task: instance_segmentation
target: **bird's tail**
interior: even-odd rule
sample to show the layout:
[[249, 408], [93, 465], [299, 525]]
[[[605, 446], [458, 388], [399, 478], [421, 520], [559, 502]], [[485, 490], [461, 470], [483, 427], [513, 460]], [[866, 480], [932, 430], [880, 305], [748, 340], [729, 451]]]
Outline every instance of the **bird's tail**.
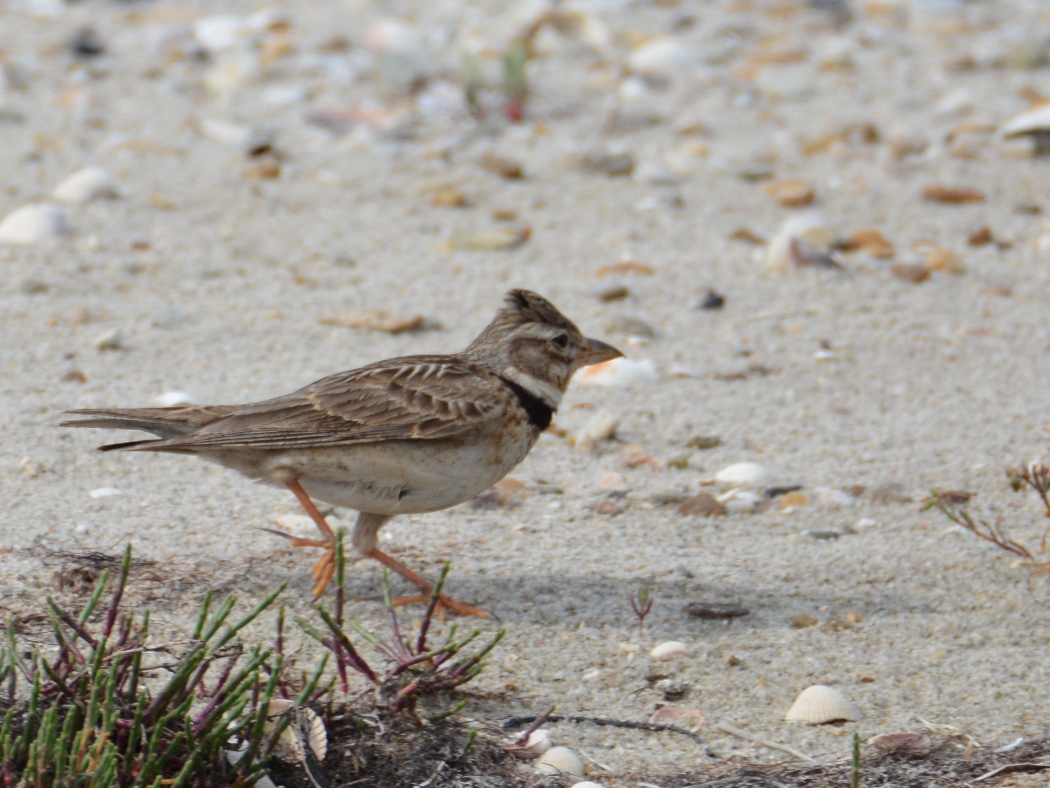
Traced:
[[160, 439], [148, 439], [110, 444], [99, 447], [101, 451], [108, 451], [139, 448], [148, 450], [150, 444], [158, 443], [162, 440], [187, 435], [224, 415], [233, 409], [224, 407], [177, 406], [162, 408], [97, 409], [72, 410], [66, 413], [71, 416], [86, 417], [61, 422], [59, 426], [138, 430], [152, 433]]

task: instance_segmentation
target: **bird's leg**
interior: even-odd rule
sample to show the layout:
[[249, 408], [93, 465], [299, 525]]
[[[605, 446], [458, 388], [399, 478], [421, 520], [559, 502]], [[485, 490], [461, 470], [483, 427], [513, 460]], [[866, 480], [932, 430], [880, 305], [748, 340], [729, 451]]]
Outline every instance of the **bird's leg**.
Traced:
[[315, 601], [322, 595], [335, 573], [336, 567], [336, 536], [312, 500], [297, 480], [285, 480], [284, 484], [296, 497], [306, 512], [314, 522], [321, 534], [321, 539], [309, 539], [296, 537], [274, 529], [261, 529], [286, 538], [295, 547], [324, 547], [325, 552], [312, 569], [312, 576], [315, 582], [313, 596]]
[[[428, 601], [433, 591], [434, 586], [422, 576], [376, 547], [377, 535], [379, 529], [390, 516], [369, 514], [361, 512], [355, 525], [353, 540], [355, 547], [366, 557], [373, 558], [421, 590], [424, 594], [410, 597], [400, 597], [394, 600], [394, 605], [401, 605]], [[457, 600], [442, 594], [437, 608], [450, 610], [460, 615], [488, 618], [489, 614], [484, 610]]]

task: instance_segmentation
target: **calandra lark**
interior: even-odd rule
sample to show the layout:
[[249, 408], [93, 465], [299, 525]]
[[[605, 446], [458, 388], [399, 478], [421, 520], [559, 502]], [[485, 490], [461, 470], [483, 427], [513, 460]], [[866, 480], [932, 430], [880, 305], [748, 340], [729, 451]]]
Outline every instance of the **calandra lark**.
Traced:
[[[552, 419], [573, 374], [582, 367], [620, 357], [622, 353], [604, 342], [587, 338], [547, 300], [531, 291], [511, 290], [493, 320], [464, 351], [450, 355], [420, 355], [395, 358], [328, 376], [286, 396], [246, 405], [84, 410], [69, 412], [84, 418], [62, 423], [66, 426], [143, 430], [159, 437], [105, 445], [99, 450], [160, 451], [193, 455], [229, 467], [252, 479], [290, 489], [320, 530], [320, 539], [303, 539], [284, 534], [295, 546], [324, 547], [325, 553], [313, 568], [315, 599], [323, 593], [335, 570], [335, 535], [313, 500], [356, 509], [359, 513], [351, 539], [362, 555], [374, 558], [430, 595], [433, 587], [426, 579], [377, 548], [377, 531], [395, 514], [432, 512], [466, 501], [499, 480], [523, 460]], [[443, 596], [440, 604], [462, 614], [484, 615], [484, 611]]]

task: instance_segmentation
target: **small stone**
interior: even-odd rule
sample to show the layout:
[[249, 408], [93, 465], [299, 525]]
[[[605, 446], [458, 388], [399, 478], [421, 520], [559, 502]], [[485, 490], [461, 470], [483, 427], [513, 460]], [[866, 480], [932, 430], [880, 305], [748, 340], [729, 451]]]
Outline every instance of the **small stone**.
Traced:
[[682, 727], [695, 732], [703, 729], [706, 724], [706, 720], [700, 711], [692, 708], [669, 706], [664, 706], [652, 714], [649, 719], [650, 724], [670, 724], [678, 727]]
[[119, 196], [119, 189], [116, 181], [108, 171], [99, 167], [88, 167], [76, 171], [69, 175], [55, 187], [52, 196], [56, 201], [75, 204], [85, 203], [97, 198], [114, 198]]
[[892, 753], [914, 758], [919, 758], [927, 756], [932, 748], [931, 738], [926, 733], [898, 733], [883, 734], [873, 738], [870, 743], [876, 748], [885, 753]]
[[242, 175], [247, 179], [261, 180], [276, 179], [280, 178], [282, 170], [280, 162], [275, 157], [267, 157], [248, 165], [242, 171]]
[[654, 689], [661, 693], [664, 700], [671, 701], [676, 701], [681, 700], [689, 694], [690, 688], [688, 683], [674, 679], [663, 679], [656, 682]]
[[70, 50], [74, 55], [84, 58], [90, 58], [97, 57], [105, 53], [106, 49], [105, 44], [95, 29], [91, 27], [85, 27], [76, 32], [68, 44]]
[[721, 445], [721, 438], [716, 435], [697, 435], [689, 438], [686, 443], [686, 448], [694, 448], [700, 450], [709, 450]]
[[615, 517], [624, 511], [623, 507], [611, 500], [604, 499], [592, 503], [588, 508], [594, 513], [603, 516]]
[[952, 506], [961, 506], [969, 503], [975, 493], [964, 490], [943, 490], [938, 493], [940, 498], [946, 503]]
[[696, 305], [696, 308], [703, 310], [719, 310], [724, 307], [726, 300], [725, 296], [713, 289], [709, 288], [706, 293]]
[[688, 645], [683, 642], [677, 641], [667, 641], [659, 644], [652, 649], [651, 656], [655, 659], [664, 661], [678, 658], [688, 656], [690, 652]]
[[988, 226], [984, 226], [967, 237], [967, 244], [972, 247], [979, 247], [994, 243], [995, 241], [994, 235]]
[[595, 271], [595, 275], [599, 278], [606, 278], [612, 276], [652, 276], [655, 272], [653, 268], [647, 264], [641, 262], [630, 260], [626, 260], [620, 262], [601, 266]]
[[154, 403], [159, 407], [193, 406], [199, 404], [199, 400], [190, 394], [180, 391], [169, 391], [161, 394], [154, 398]]
[[964, 274], [966, 270], [960, 255], [950, 250], [940, 247], [935, 247], [928, 252], [924, 263], [925, 267], [931, 271], [944, 271], [956, 275]]
[[782, 509], [795, 508], [807, 505], [809, 502], [809, 497], [804, 493], [795, 491], [785, 494], [779, 499], [779, 504]]
[[469, 200], [463, 193], [452, 187], [442, 187], [433, 193], [430, 200], [430, 204], [435, 207], [454, 208], [466, 207], [470, 204]]
[[730, 603], [714, 603], [690, 602], [684, 608], [685, 612], [693, 617], [705, 620], [719, 620], [749, 616], [750, 610], [742, 606]]
[[792, 616], [792, 625], [799, 629], [812, 627], [819, 623], [819, 619], [811, 614], [802, 613]]
[[45, 203], [37, 203], [24, 206], [12, 212], [0, 222], [0, 243], [27, 246], [39, 245], [59, 240], [71, 234], [71, 229], [62, 210], [56, 206]]
[[677, 509], [678, 513], [687, 516], [702, 516], [711, 517], [725, 515], [727, 511], [724, 505], [718, 501], [715, 497], [706, 492], [702, 492], [681, 503]]
[[518, 161], [488, 152], [483, 155], [479, 162], [482, 168], [499, 176], [509, 180], [516, 180], [524, 178], [524, 166]]
[[609, 284], [595, 291], [595, 297], [599, 300], [605, 303], [613, 302], [625, 299], [630, 295], [630, 291], [625, 285], [619, 284]]
[[119, 489], [110, 487], [104, 487], [102, 488], [97, 488], [89, 491], [88, 495], [93, 499], [99, 499], [107, 497], [123, 495]]
[[931, 273], [930, 269], [924, 264], [918, 263], [898, 263], [891, 266], [890, 270], [893, 276], [899, 280], [914, 284], [918, 284], [925, 281], [930, 277]]
[[828, 530], [808, 530], [803, 531], [803, 535], [807, 536], [812, 539], [820, 541], [827, 541], [836, 540], [843, 535], [841, 532]]
[[843, 242], [837, 247], [846, 252], [860, 251], [876, 259], [892, 259], [896, 253], [894, 246], [876, 229], [862, 229], [854, 232]]
[[795, 208], [809, 206], [814, 202], [816, 195], [813, 185], [804, 180], [791, 180], [777, 181], [767, 184], [763, 188], [763, 192], [774, 199], [782, 206]]
[[66, 372], [61, 379], [64, 382], [69, 382], [86, 383], [87, 379], [83, 372], [77, 369], [73, 369]]
[[482, 251], [499, 251], [515, 249], [526, 243], [531, 236], [531, 228], [511, 228], [486, 232], [472, 232], [468, 231], [453, 233], [445, 246], [449, 251], [459, 250]]
[[986, 198], [984, 193], [974, 189], [934, 184], [926, 187], [922, 193], [925, 200], [947, 204], [961, 204], [981, 202], [985, 202]]

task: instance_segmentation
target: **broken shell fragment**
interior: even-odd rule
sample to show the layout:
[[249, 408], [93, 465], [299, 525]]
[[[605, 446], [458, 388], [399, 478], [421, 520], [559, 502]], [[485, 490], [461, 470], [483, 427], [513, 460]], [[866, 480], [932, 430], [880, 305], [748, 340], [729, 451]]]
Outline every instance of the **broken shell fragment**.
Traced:
[[263, 731], [272, 733], [285, 715], [292, 715], [292, 719], [282, 732], [273, 749], [274, 755], [285, 762], [296, 763], [303, 761], [307, 746], [318, 761], [323, 761], [327, 753], [327, 733], [322, 720], [313, 710], [297, 705], [293, 700], [277, 699], [270, 701], [267, 712], [267, 721]]
[[154, 398], [154, 403], [160, 407], [171, 407], [193, 405], [199, 404], [199, 400], [190, 394], [180, 391], [169, 391], [161, 394]]
[[596, 443], [611, 438], [615, 433], [620, 424], [620, 419], [610, 411], [603, 409], [594, 413], [573, 437], [577, 445], [588, 443], [592, 446]]
[[649, 720], [650, 724], [662, 724], [679, 725], [695, 732], [701, 730], [706, 724], [706, 720], [702, 713], [696, 709], [686, 707], [666, 706], [659, 709], [650, 716]]
[[651, 361], [636, 362], [625, 358], [618, 358], [610, 361], [592, 365], [584, 368], [575, 377], [585, 383], [609, 387], [624, 387], [644, 383], [655, 383], [659, 378]]
[[883, 752], [900, 754], [909, 757], [923, 757], [929, 753], [932, 745], [929, 736], [923, 733], [913, 732], [883, 734], [873, 738], [870, 743]]
[[763, 188], [763, 192], [785, 207], [797, 208], [809, 206], [814, 202], [816, 195], [815, 189], [810, 182], [800, 179], [777, 181], [766, 184]]
[[811, 267], [837, 269], [842, 268], [828, 251], [835, 239], [834, 234], [821, 214], [810, 212], [791, 218], [784, 223], [778, 233], [769, 243], [766, 253], [766, 270], [785, 272], [801, 268]]
[[1010, 119], [1000, 127], [999, 133], [1002, 138], [1007, 139], [1028, 136], [1033, 140], [1033, 153], [1037, 156], [1050, 154], [1050, 104], [1044, 104]]
[[119, 195], [117, 182], [107, 170], [97, 167], [88, 167], [73, 172], [58, 184], [51, 195], [56, 201], [75, 204], [84, 203], [97, 198], [115, 198]]
[[584, 764], [578, 755], [568, 747], [558, 746], [549, 749], [541, 756], [536, 765], [536, 770], [543, 774], [553, 775], [566, 774], [578, 777], [584, 777]]
[[689, 655], [689, 648], [686, 643], [678, 641], [666, 641], [659, 644], [652, 649], [650, 653], [653, 658], [659, 660], [669, 660]]
[[27, 246], [37, 245], [58, 240], [72, 233], [63, 211], [56, 206], [44, 203], [26, 205], [12, 212], [0, 222], [0, 243]]
[[724, 468], [716, 474], [715, 481], [726, 484], [741, 485], [752, 485], [759, 486], [768, 483], [772, 477], [771, 473], [765, 467], [753, 462], [743, 462], [731, 465]]
[[822, 724], [839, 721], [861, 721], [864, 715], [856, 705], [837, 689], [822, 685], [816, 685], [808, 688], [799, 695], [786, 714], [785, 721], [800, 721], [812, 725]]

